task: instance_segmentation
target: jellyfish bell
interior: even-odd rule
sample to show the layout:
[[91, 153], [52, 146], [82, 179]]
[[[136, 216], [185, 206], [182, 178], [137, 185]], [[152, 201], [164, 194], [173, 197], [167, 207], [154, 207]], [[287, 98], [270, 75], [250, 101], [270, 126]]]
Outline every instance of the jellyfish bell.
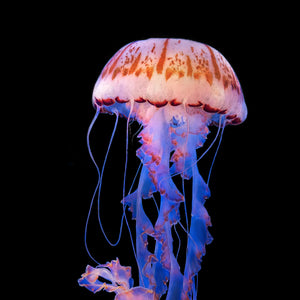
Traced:
[[[219, 114], [226, 115], [227, 124], [240, 124], [247, 118], [247, 110], [239, 81], [231, 66], [221, 53], [209, 46], [201, 43], [182, 39], [149, 39], [130, 43], [118, 51], [105, 66], [98, 79], [93, 92], [93, 101], [95, 105], [104, 106], [106, 111], [110, 111], [109, 106], [116, 105], [120, 110], [128, 115], [131, 103], [147, 103], [158, 108], [166, 106], [176, 106], [201, 107], [201, 112], [207, 112], [211, 118], [218, 119]], [[150, 106], [145, 105], [143, 107], [136, 106], [136, 118], [150, 119], [151, 112], [145, 117], [142, 113]], [[156, 109], [148, 109], [154, 113]], [[140, 117], [137, 110], [141, 112]]]
[[[208, 125], [216, 125], [224, 129], [225, 125], [236, 125], [241, 123], [247, 118], [247, 109], [240, 84], [231, 66], [221, 53], [209, 46], [201, 43], [182, 39], [161, 39], [157, 38], [133, 42], [120, 49], [109, 61], [100, 74], [93, 91], [93, 103], [97, 111], [96, 116], [100, 113], [109, 113], [135, 120], [144, 127], [139, 135], [141, 146], [136, 152], [142, 163], [142, 167], [137, 190], [123, 197], [123, 207], [128, 207], [136, 224], [136, 238], [134, 252], [139, 272], [139, 287], [126, 287], [126, 294], [122, 289], [122, 297], [129, 300], [133, 292], [138, 290], [141, 298], [158, 299], [167, 292], [167, 299], [197, 299], [197, 294], [195, 278], [201, 267], [202, 257], [205, 253], [205, 246], [213, 240], [207, 229], [211, 224], [210, 218], [204, 206], [205, 201], [210, 195], [208, 184], [203, 179], [198, 171], [196, 149], [203, 145], [209, 132]], [[179, 224], [182, 228], [179, 206], [186, 201], [184, 193], [178, 190], [172, 178], [176, 174], [180, 174], [182, 178], [192, 180], [192, 199], [191, 216], [186, 218], [186, 233], [188, 242], [185, 257], [184, 271], [180, 270], [177, 255], [174, 255], [172, 229]], [[160, 202], [157, 220], [152, 224], [143, 208], [143, 199], [148, 199], [155, 192], [160, 193]], [[87, 268], [90, 272], [85, 273], [78, 282], [88, 288], [94, 284], [87, 279], [98, 280], [97, 272], [92, 268]], [[155, 240], [155, 249], [150, 252], [147, 241], [148, 236]], [[113, 276], [109, 275], [113, 284], [120, 275], [115, 271]], [[105, 289], [105, 285], [101, 283], [97, 290]], [[101, 188], [101, 179], [98, 187]]]

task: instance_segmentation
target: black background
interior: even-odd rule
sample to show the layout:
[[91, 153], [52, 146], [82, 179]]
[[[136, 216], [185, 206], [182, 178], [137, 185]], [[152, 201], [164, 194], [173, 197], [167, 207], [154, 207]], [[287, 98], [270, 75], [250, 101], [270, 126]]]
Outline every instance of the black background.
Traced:
[[[94, 265], [84, 249], [84, 229], [90, 203], [97, 181], [97, 173], [89, 156], [86, 144], [86, 133], [95, 112], [91, 102], [93, 87], [104, 65], [118, 49], [131, 41], [156, 37], [185, 38], [205, 43], [219, 50], [227, 59], [235, 70], [241, 84], [248, 109], [248, 118], [242, 125], [227, 127], [214, 165], [210, 182], [211, 196], [205, 204], [213, 224], [210, 231], [215, 240], [207, 248], [199, 276], [199, 299], [215, 299], [220, 295], [234, 299], [244, 298], [244, 295], [256, 295], [264, 285], [268, 270], [269, 253], [265, 250], [269, 228], [265, 221], [266, 215], [264, 208], [270, 202], [265, 186], [268, 175], [266, 171], [267, 152], [264, 147], [270, 140], [269, 130], [261, 127], [265, 122], [267, 108], [265, 102], [268, 86], [265, 76], [269, 63], [265, 54], [270, 46], [274, 28], [270, 23], [263, 21], [262, 10], [248, 11], [248, 7], [233, 9], [229, 6], [222, 8], [205, 8], [182, 3], [184, 9], [180, 6], [171, 10], [159, 6], [143, 8], [132, 6], [117, 7], [91, 7], [85, 11], [81, 5], [44, 11], [36, 15], [32, 24], [22, 29], [23, 40], [32, 45], [26, 63], [33, 68], [35, 75], [29, 88], [39, 102], [32, 105], [42, 111], [37, 116], [42, 128], [34, 137], [36, 145], [33, 155], [40, 165], [36, 182], [30, 186], [38, 193], [38, 200], [29, 203], [35, 215], [31, 220], [28, 241], [22, 246], [29, 250], [31, 257], [26, 259], [34, 275], [30, 275], [29, 288], [43, 296], [51, 292], [63, 296], [100, 297], [113, 300], [113, 296], [104, 292], [95, 295], [76, 284], [87, 264]], [[120, 126], [111, 150], [104, 178], [102, 198], [103, 222], [109, 236], [115, 239], [120, 220], [122, 185], [125, 151], [125, 121], [120, 119]], [[88, 240], [91, 252], [101, 264], [119, 257], [122, 265], [134, 265], [133, 255], [126, 228], [119, 247], [112, 248], [106, 243], [93, 216], [88, 233]], [[100, 115], [91, 136], [91, 147], [101, 167], [114, 123], [114, 116]], [[128, 170], [128, 178], [134, 176], [138, 162], [133, 154], [138, 145], [137, 141], [128, 144], [130, 152]], [[206, 180], [215, 146], [199, 165], [200, 172]], [[217, 131], [212, 127], [211, 140]], [[139, 128], [134, 124], [132, 128], [133, 133]], [[26, 139], [22, 142], [26, 148]]]

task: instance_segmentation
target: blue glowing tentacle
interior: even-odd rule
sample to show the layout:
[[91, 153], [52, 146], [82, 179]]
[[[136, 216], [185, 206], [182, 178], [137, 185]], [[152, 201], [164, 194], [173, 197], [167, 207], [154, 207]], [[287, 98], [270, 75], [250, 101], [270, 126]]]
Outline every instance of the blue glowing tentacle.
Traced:
[[[211, 243], [212, 239], [211, 235], [208, 231], [208, 226], [211, 226], [210, 218], [204, 206], [205, 200], [210, 197], [210, 193], [209, 189], [207, 185], [204, 181], [199, 173], [198, 169], [195, 164], [193, 167], [193, 181], [192, 212], [191, 225], [189, 234], [187, 251], [185, 268], [184, 273], [183, 288], [182, 295], [183, 299], [191, 299], [191, 294], [196, 292], [194, 286], [194, 276], [200, 271], [201, 267], [202, 256], [205, 255], [205, 245]], [[192, 297], [196, 299], [195, 295]]]
[[[180, 204], [183, 200], [183, 196], [178, 190], [170, 175], [169, 165], [170, 153], [173, 148], [169, 130], [169, 126], [164, 117], [163, 110], [159, 110], [153, 117], [140, 134], [142, 145], [137, 152], [138, 156], [144, 164], [144, 170], [147, 170], [147, 173], [156, 190], [160, 193], [161, 199], [159, 214], [155, 224], [155, 230], [154, 237], [156, 241], [154, 255], [144, 250], [144, 260], [141, 265], [146, 262], [147, 272], [145, 274], [149, 280], [149, 284], [153, 283], [153, 287], [158, 298], [165, 293], [167, 289], [167, 283], [169, 280], [169, 286], [178, 286], [178, 278], [180, 277], [180, 269], [173, 253], [172, 241], [171, 226], [179, 221], [180, 217], [179, 212], [179, 208]], [[138, 217], [137, 218], [137, 236], [142, 235], [139, 232]], [[138, 202], [141, 200], [137, 200], [136, 214], [138, 215]], [[139, 240], [140, 248], [143, 247], [142, 242], [144, 241]], [[150, 261], [153, 266], [150, 268]], [[180, 295], [177, 289], [177, 294]], [[179, 284], [181, 288], [182, 284]]]
[[[143, 177], [143, 183], [139, 185], [141, 196], [144, 199], [151, 198], [153, 193], [157, 190], [156, 189], [150, 178], [149, 173], [149, 172], [146, 168], [142, 168], [143, 172], [144, 172]], [[128, 208], [131, 212], [132, 214], [132, 219], [136, 219], [136, 207], [137, 201], [138, 189], [133, 192], [132, 193], [127, 195], [121, 202], [126, 206], [128, 206]], [[141, 181], [142, 173], [141, 173], [139, 182]]]
[[[112, 242], [108, 237], [104, 230], [101, 220], [100, 213], [101, 208], [100, 207], [100, 196], [102, 183], [104, 171], [106, 164], [106, 163], [110, 149], [116, 130], [118, 122], [119, 115], [116, 112], [116, 119], [115, 124], [111, 138], [109, 144], [105, 157], [102, 168], [100, 177], [99, 178], [98, 201], [97, 199], [98, 215], [98, 222], [104, 237], [110, 246], [116, 246], [119, 244], [121, 237], [123, 225], [124, 218], [125, 214], [123, 209], [123, 212], [120, 224], [120, 228], [118, 238], [116, 242]], [[96, 164], [93, 158], [93, 162]]]
[[178, 263], [174, 255], [173, 250], [173, 240], [171, 230], [171, 219], [173, 218], [168, 219], [168, 215], [166, 212], [174, 213], [172, 212], [176, 209], [170, 210], [169, 200], [165, 196], [161, 196], [161, 204], [160, 213], [158, 219], [163, 219], [165, 220], [161, 226], [155, 227], [156, 242], [155, 255], [157, 259], [154, 265], [155, 292], [158, 297], [164, 294], [167, 290], [167, 283], [169, 282], [169, 290], [168, 294], [167, 299], [180, 299], [183, 278], [180, 272], [180, 268]]
[[102, 167], [101, 172], [96, 161], [95, 160], [91, 150], [90, 143], [90, 134], [96, 120], [100, 112], [100, 108], [97, 106], [97, 110], [93, 119], [88, 129], [87, 136], [87, 144], [90, 157], [96, 168], [98, 175], [98, 182], [91, 200], [85, 227], [84, 240], [85, 247], [87, 252], [90, 257], [94, 262], [98, 263], [96, 259], [92, 256], [88, 248], [87, 243], [87, 230], [91, 212], [95, 197], [98, 192], [97, 207], [98, 205], [98, 220], [100, 228], [107, 242], [112, 246], [116, 246], [119, 242], [121, 237], [122, 229], [123, 226], [124, 212], [121, 219], [119, 235], [117, 241], [114, 243], [110, 241], [106, 234], [101, 221], [100, 214], [100, 196], [103, 176], [106, 163], [107, 159], [110, 149], [116, 130], [118, 123], [119, 114], [115, 112], [116, 118], [114, 127], [108, 147]]
[[94, 117], [88, 129], [87, 136], [87, 143], [89, 154], [97, 170], [98, 174], [98, 182], [94, 191], [90, 204], [88, 214], [86, 220], [84, 234], [84, 242], [85, 248], [90, 258], [97, 264], [99, 264], [97, 260], [92, 256], [89, 250], [87, 243], [87, 232], [90, 216], [92, 209], [95, 197], [97, 193], [100, 182], [100, 171], [98, 166], [93, 157], [90, 146], [90, 133], [93, 127], [95, 122], [97, 119], [100, 112], [100, 108], [97, 107], [97, 109]]
[[[123, 203], [124, 207], [128, 207], [132, 214], [132, 219], [136, 220], [136, 246], [137, 244], [136, 250], [133, 244], [133, 250], [138, 267], [139, 273], [140, 284], [144, 286], [148, 286], [151, 288], [154, 286], [152, 278], [153, 278], [153, 271], [148, 267], [152, 264], [152, 260], [155, 260], [155, 256], [147, 250], [147, 239], [148, 235], [153, 236], [154, 229], [150, 221], [146, 215], [143, 209], [142, 203], [142, 199], [146, 199], [152, 197], [152, 194], [155, 190], [155, 188], [149, 177], [148, 170], [143, 166], [141, 173], [139, 182], [138, 189], [132, 193], [126, 196], [121, 202]], [[133, 243], [131, 231], [129, 230], [131, 241]], [[126, 223], [128, 218], [125, 218]], [[129, 228], [129, 224], [127, 224], [128, 228]]]
[[164, 227], [166, 234], [166, 238], [168, 246], [170, 258], [170, 274], [169, 289], [166, 300], [181, 300], [181, 296], [182, 288], [183, 277], [180, 271], [180, 267], [174, 255], [173, 250], [173, 241], [171, 231], [171, 226], [169, 222], [166, 222]]
[[153, 267], [154, 275], [154, 279], [156, 284], [155, 288], [155, 292], [158, 297], [160, 297], [167, 292], [167, 284], [169, 280], [170, 276], [170, 272], [163, 266], [161, 261], [160, 259], [163, 253], [162, 247], [162, 243], [157, 240], [155, 247], [155, 257], [157, 258], [157, 262], [155, 263]]
[[143, 189], [144, 185], [148, 180], [148, 173], [147, 169], [143, 166], [141, 173], [139, 184], [137, 192], [136, 205], [136, 247], [137, 261], [139, 269], [143, 271], [140, 272], [140, 284], [147, 288], [149, 287], [149, 275], [144, 274], [143, 270], [146, 265], [149, 261], [150, 257], [153, 254], [148, 251], [147, 246], [147, 235], [154, 235], [154, 229], [151, 222], [145, 213], [142, 204]]
[[[214, 155], [213, 159], [209, 172], [207, 180], [207, 185], [209, 185], [209, 181], [210, 179], [211, 173], [214, 163], [215, 160], [221, 143], [225, 127], [226, 119], [227, 118], [223, 117], [223, 121], [222, 121], [222, 117], [220, 117], [219, 122], [219, 128], [217, 136], [219, 133], [220, 127], [222, 127], [222, 130], [220, 136], [218, 145]], [[221, 126], [221, 122], [224, 122], [222, 124]]]

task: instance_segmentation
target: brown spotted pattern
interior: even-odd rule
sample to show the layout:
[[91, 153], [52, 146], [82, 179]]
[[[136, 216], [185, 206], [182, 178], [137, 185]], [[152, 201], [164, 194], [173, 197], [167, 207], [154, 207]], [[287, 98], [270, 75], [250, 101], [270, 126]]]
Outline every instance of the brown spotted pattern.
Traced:
[[[232, 69], [220, 54], [206, 44], [206, 52], [203, 48], [195, 50], [193, 46], [190, 47], [190, 56], [180, 51], [176, 52], [172, 51], [172, 55], [168, 56], [168, 49], [169, 39], [165, 39], [162, 50], [159, 54], [155, 50], [157, 45], [154, 41], [148, 55], [143, 55], [140, 47], [133, 43], [129, 44], [115, 54], [103, 70], [101, 74], [101, 78], [108, 76], [113, 80], [118, 76], [127, 76], [133, 74], [138, 77], [145, 74], [150, 81], [155, 72], [164, 75], [166, 82], [173, 76], [180, 78], [185, 76], [193, 78], [197, 80], [203, 77], [211, 86], [214, 79], [222, 82], [224, 90], [230, 87], [240, 93], [240, 86]], [[180, 44], [181, 40], [176, 42]]]
[[[121, 79], [128, 76], [135, 78], [143, 77], [150, 81], [153, 80], [153, 76], [162, 76], [160, 80], [164, 80], [168, 82], [172, 79], [179, 80], [184, 77], [197, 83], [200, 80], [205, 80], [211, 87], [214, 83], [222, 87], [225, 91], [230, 89], [238, 95], [242, 94], [240, 85], [233, 70], [229, 64], [221, 54], [207, 45], [194, 42], [188, 47], [184, 48], [180, 47], [181, 42], [188, 42], [185, 40], [163, 39], [153, 39], [145, 46], [142, 41], [131, 43], [122, 48], [112, 57], [103, 70], [100, 76], [100, 80], [111, 80], [112, 84], [116, 79]], [[155, 101], [152, 99], [145, 99], [139, 97], [133, 100], [137, 103], [144, 103], [146, 102], [159, 108], [167, 105], [176, 106], [182, 104], [182, 100], [174, 98], [165, 100]], [[213, 107], [202, 99], [194, 99], [193, 103], [186, 103], [191, 107], [200, 107], [204, 112], [212, 113], [227, 114], [227, 108], [220, 109]], [[109, 106], [115, 103], [127, 103], [129, 100], [119, 98], [121, 97], [102, 99], [95, 98], [95, 104]], [[236, 114], [228, 114], [226, 119], [233, 124], [237, 124], [242, 121]]]

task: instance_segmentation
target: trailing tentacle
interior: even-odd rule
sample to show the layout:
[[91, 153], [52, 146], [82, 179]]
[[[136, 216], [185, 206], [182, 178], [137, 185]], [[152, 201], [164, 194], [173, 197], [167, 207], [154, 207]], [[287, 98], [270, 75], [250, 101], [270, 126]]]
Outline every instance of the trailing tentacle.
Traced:
[[[210, 218], [204, 206], [205, 200], [210, 197], [210, 193], [209, 189], [207, 185], [204, 181], [199, 173], [198, 169], [195, 164], [193, 167], [193, 185], [192, 208], [192, 214], [190, 231], [188, 241], [188, 245], [187, 250], [183, 284], [182, 299], [191, 299], [192, 290], [195, 294], [195, 289], [193, 288], [194, 280], [194, 276], [200, 271], [201, 267], [202, 256], [205, 255], [205, 246], [211, 242], [212, 238], [208, 230], [208, 226], [211, 226]], [[195, 300], [197, 295], [193, 295]]]

